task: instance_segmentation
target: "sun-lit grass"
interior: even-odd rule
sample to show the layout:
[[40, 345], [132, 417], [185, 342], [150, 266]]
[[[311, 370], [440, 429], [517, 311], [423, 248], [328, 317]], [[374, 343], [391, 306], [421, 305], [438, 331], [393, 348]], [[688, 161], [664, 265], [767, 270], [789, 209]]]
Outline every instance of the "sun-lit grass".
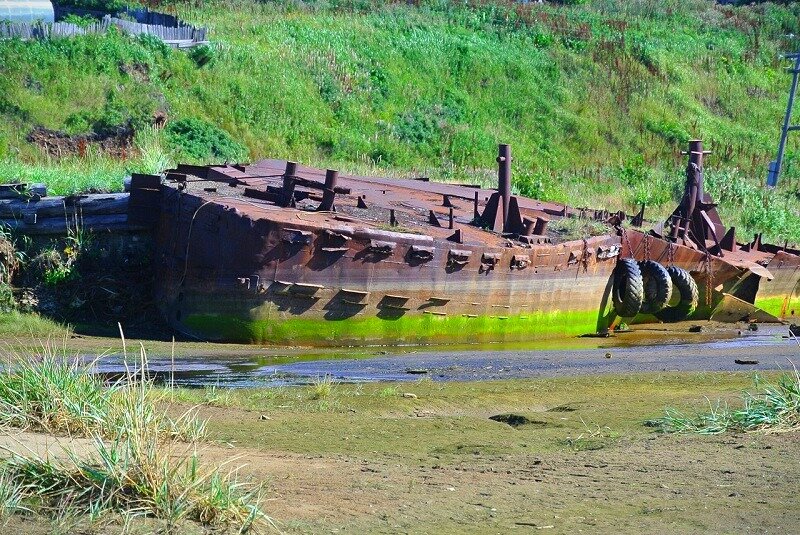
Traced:
[[152, 381], [148, 379], [144, 360], [127, 374], [107, 386], [95, 372], [94, 362], [85, 362], [76, 356], [67, 355], [65, 350], [50, 341], [40, 345], [36, 353], [30, 354], [8, 350], [0, 377], [0, 424], [55, 433], [67, 433], [71, 435], [112, 437], [122, 435], [133, 426], [144, 425], [160, 429], [161, 435], [191, 441], [204, 436], [204, 425], [193, 417], [192, 410], [174, 419], [156, 407], [166, 394], [160, 390], [156, 393]]
[[69, 326], [63, 325], [34, 313], [24, 313], [16, 311], [9, 312], [0, 312], [0, 338], [7, 340], [11, 339], [24, 340], [55, 338], [62, 338], [68, 335], [70, 331]]
[[683, 433], [716, 434], [731, 431], [743, 432], [752, 431], [782, 432], [800, 430], [800, 374], [795, 370], [793, 374], [784, 373], [774, 382], [764, 382], [757, 375], [754, 380], [753, 391], [746, 391], [741, 395], [741, 408], [733, 408], [727, 403], [720, 401], [710, 402], [707, 411], [690, 414], [669, 407], [664, 417], [654, 420], [648, 421], [648, 425], [655, 426], [668, 433]]
[[86, 364], [67, 358], [50, 344], [43, 344], [38, 354], [27, 356], [13, 355], [0, 376], [0, 423], [6, 426], [87, 437], [91, 445], [83, 449], [63, 446], [64, 450], [40, 455], [28, 449], [8, 449], [0, 463], [0, 516], [22, 511], [30, 511], [48, 516], [70, 515], [97, 518], [110, 513], [132, 516], [143, 515], [165, 520], [171, 530], [185, 521], [193, 521], [209, 527], [231, 527], [241, 532], [260, 531], [272, 525], [259, 506], [260, 490], [238, 481], [235, 472], [225, 474], [218, 468], [204, 466], [198, 454], [198, 441], [205, 436], [205, 425], [191, 408], [177, 418], [170, 417], [157, 406], [165, 401], [170, 389], [157, 389], [148, 377], [146, 357], [143, 348], [135, 366], [121, 378], [107, 386], [94, 372], [93, 363]]
[[24, 484], [6, 472], [0, 472], [0, 526], [4, 525], [10, 516], [14, 514], [31, 512], [29, 508], [25, 506], [24, 502], [25, 492]]
[[333, 377], [329, 375], [316, 378], [309, 387], [309, 396], [311, 400], [325, 400], [331, 397], [335, 384]]
[[[713, 152], [707, 161], [708, 192], [721, 203], [721, 212], [741, 235], [764, 230], [770, 239], [800, 242], [796, 196], [800, 183], [799, 138], [790, 138], [783, 180], [775, 192], [760, 194], [769, 161], [773, 158], [789, 82], [777, 53], [795, 49], [800, 27], [800, 3], [730, 7], [703, 0], [601, 0], [574, 3], [458, 2], [424, 0], [412, 6], [378, 0], [290, 3], [214, 0], [170, 6], [186, 21], [210, 27], [213, 44], [206, 52], [211, 61], [197, 61], [196, 54], [172, 50], [153, 39], [110, 35], [38, 42], [0, 42], [0, 96], [0, 180], [46, 181], [56, 194], [94, 188], [121, 189], [123, 175], [134, 170], [153, 172], [178, 160], [215, 160], [197, 155], [202, 141], [230, 139], [253, 158], [276, 157], [347, 171], [495, 185], [496, 143], [512, 144], [515, 191], [543, 199], [630, 213], [643, 202], [652, 216], [662, 217], [673, 208], [685, 163], [680, 154], [689, 138], [702, 138]], [[138, 130], [125, 162], [90, 153], [54, 161], [25, 139], [34, 124], [76, 135], [101, 127], [129, 123]], [[147, 127], [161, 111], [168, 115], [165, 130]], [[175, 145], [175, 124], [197, 126], [183, 131], [183, 144]], [[747, 187], [730, 196], [730, 185]]]

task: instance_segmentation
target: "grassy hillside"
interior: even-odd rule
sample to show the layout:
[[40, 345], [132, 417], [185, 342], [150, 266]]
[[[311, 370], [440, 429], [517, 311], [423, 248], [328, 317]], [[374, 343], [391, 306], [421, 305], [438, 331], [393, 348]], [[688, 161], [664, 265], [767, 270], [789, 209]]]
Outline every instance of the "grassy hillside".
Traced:
[[[573, 5], [535, 5], [423, 1], [417, 6], [360, 0], [298, 3], [202, 2], [199, 7], [177, 4], [181, 18], [211, 28], [212, 47], [187, 53], [169, 50], [156, 41], [112, 34], [40, 43], [0, 42], [0, 179], [46, 180], [57, 190], [119, 187], [122, 175], [131, 170], [155, 171], [174, 161], [283, 157], [347, 170], [426, 175], [446, 179], [493, 181], [497, 142], [512, 143], [516, 186], [521, 193], [578, 204], [619, 209], [644, 201], [660, 214], [672, 208], [684, 164], [679, 152], [689, 138], [701, 137], [714, 152], [708, 161], [709, 190], [723, 203], [723, 215], [745, 232], [763, 228], [774, 238], [800, 241], [800, 217], [797, 212], [800, 183], [800, 135], [791, 143], [781, 190], [765, 194], [760, 187], [774, 153], [789, 82], [777, 53], [799, 47], [787, 34], [800, 34], [800, 5], [761, 4], [754, 7], [720, 7], [708, 0], [591, 0]], [[89, 142], [76, 155], [44, 149], [27, 139], [36, 126], [73, 135], [107, 136], [121, 129], [135, 132], [133, 148], [108, 155]], [[168, 118], [165, 129], [150, 127], [154, 115]]]

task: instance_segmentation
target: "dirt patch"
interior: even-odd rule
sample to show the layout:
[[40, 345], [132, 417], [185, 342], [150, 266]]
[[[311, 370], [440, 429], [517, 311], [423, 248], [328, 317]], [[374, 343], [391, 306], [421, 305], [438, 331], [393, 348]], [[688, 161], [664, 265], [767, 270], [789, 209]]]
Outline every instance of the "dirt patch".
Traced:
[[122, 62], [119, 66], [119, 70], [121, 74], [124, 74], [141, 83], [150, 83], [150, 69], [148, 65], [140, 62], [134, 62], [130, 64]]
[[122, 125], [103, 132], [94, 132], [86, 134], [70, 135], [64, 132], [36, 126], [27, 136], [27, 141], [36, 145], [50, 156], [57, 158], [68, 156], [85, 156], [90, 145], [111, 156], [119, 158], [126, 158], [131, 154], [134, 131], [130, 125]]
[[[549, 529], [551, 533], [642, 533], [664, 529], [678, 533], [735, 532], [786, 533], [800, 518], [800, 512], [786, 496], [792, 494], [800, 465], [786, 461], [800, 455], [800, 444], [793, 435], [662, 435], [643, 424], [669, 407], [707, 407], [707, 398], [732, 403], [752, 379], [744, 374], [660, 374], [451, 384], [407, 383], [400, 389], [418, 394], [416, 399], [381, 397], [382, 385], [338, 386], [324, 403], [309, 400], [309, 388], [298, 387], [270, 393], [260, 390], [230, 393], [225, 407], [201, 407], [215, 440], [232, 447], [220, 453], [247, 465], [238, 473], [268, 483], [269, 499], [265, 506], [287, 533], [321, 533], [335, 530], [362, 533], [415, 533], [508, 532], [514, 528]], [[549, 424], [498, 425], [489, 415], [515, 415]], [[239, 404], [251, 406], [253, 410], [236, 409]]]
[[30, 432], [13, 429], [5, 429], [0, 436], [0, 457], [6, 457], [14, 453], [25, 456], [47, 457], [65, 460], [69, 459], [69, 452], [76, 454], [79, 458], [84, 457], [94, 449], [92, 440], [87, 439], [68, 437], [59, 437], [47, 434]]

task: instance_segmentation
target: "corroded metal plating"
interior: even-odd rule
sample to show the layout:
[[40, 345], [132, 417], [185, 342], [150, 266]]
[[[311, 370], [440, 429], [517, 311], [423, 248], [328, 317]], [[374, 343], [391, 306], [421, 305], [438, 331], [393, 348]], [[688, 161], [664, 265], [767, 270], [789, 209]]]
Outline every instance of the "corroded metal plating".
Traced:
[[[711, 317], [726, 299], [735, 299], [767, 314], [784, 316], [793, 311], [800, 269], [796, 251], [779, 250], [759, 242], [737, 244], [734, 230], [725, 230], [702, 184], [702, 144], [691, 145], [685, 199], [667, 223], [649, 232], [623, 226], [626, 214], [576, 208], [511, 195], [510, 148], [501, 145], [498, 158], [499, 186], [496, 191], [462, 184], [433, 183], [425, 179], [392, 179], [350, 176], [278, 160], [266, 160], [243, 166], [181, 166], [167, 174], [168, 182], [160, 187], [160, 201], [145, 215], [157, 218], [158, 303], [170, 323], [185, 333], [203, 338], [326, 345], [518, 340], [606, 331], [616, 319], [608, 303], [617, 256], [677, 265], [691, 272], [703, 294], [696, 318]], [[560, 217], [593, 217], [618, 227], [606, 235], [559, 243], [546, 224]], [[632, 222], [643, 223], [643, 209]], [[637, 317], [637, 321], [653, 321], [652, 317]]]

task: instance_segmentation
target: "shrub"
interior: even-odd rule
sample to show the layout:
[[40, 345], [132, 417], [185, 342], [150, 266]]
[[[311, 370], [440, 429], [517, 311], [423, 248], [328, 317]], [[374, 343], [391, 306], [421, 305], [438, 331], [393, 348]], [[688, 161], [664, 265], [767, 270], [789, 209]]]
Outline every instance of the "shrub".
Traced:
[[209, 45], [202, 45], [190, 49], [188, 56], [195, 64], [199, 68], [212, 64], [215, 58], [214, 50]]
[[245, 147], [238, 143], [225, 131], [211, 123], [195, 118], [188, 118], [169, 123], [166, 129], [167, 142], [179, 152], [196, 160], [206, 161], [212, 159], [220, 159], [228, 161], [236, 161], [245, 158], [247, 154]]

